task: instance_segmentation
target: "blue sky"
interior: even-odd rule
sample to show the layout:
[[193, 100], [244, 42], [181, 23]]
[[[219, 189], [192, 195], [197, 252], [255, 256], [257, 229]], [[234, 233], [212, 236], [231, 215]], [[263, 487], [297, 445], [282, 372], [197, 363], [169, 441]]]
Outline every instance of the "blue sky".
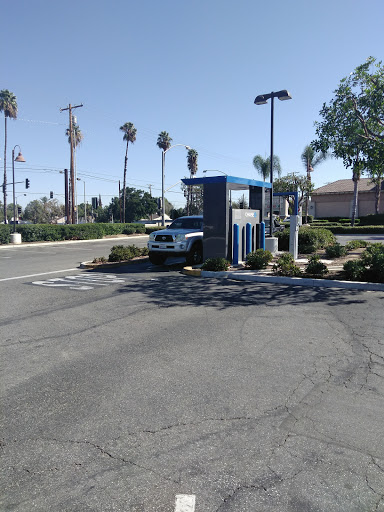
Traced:
[[[315, 135], [314, 122], [323, 103], [329, 101], [340, 80], [371, 55], [383, 61], [382, 23], [384, 18], [383, 0], [305, 0], [263, 2], [254, 0], [202, 0], [178, 1], [82, 0], [61, 2], [44, 0], [14, 0], [3, 5], [0, 41], [2, 50], [0, 89], [9, 89], [18, 97], [18, 120], [8, 122], [8, 171], [10, 176], [12, 147], [19, 144], [27, 163], [16, 165], [16, 182], [30, 178], [30, 189], [17, 185], [18, 203], [24, 206], [31, 200], [49, 195], [50, 190], [63, 203], [64, 178], [58, 171], [69, 167], [69, 146], [65, 133], [68, 123], [68, 112], [60, 112], [60, 108], [83, 103], [74, 113], [85, 138], [77, 153], [77, 174], [86, 184], [86, 200], [100, 194], [105, 205], [118, 193], [118, 181], [123, 179], [125, 147], [119, 127], [126, 122], [132, 122], [137, 129], [137, 140], [129, 149], [127, 185], [148, 191], [151, 183], [153, 196], [161, 196], [161, 151], [156, 144], [158, 133], [167, 130], [175, 144], [187, 144], [199, 152], [199, 176], [203, 170], [218, 170], [235, 176], [259, 179], [251, 162], [256, 153], [268, 157], [270, 149], [270, 105], [254, 106], [255, 95], [288, 88], [293, 99], [285, 102], [275, 101], [275, 152], [280, 158], [284, 173], [305, 173], [299, 156]], [[165, 188], [171, 187], [188, 174], [185, 148], [172, 148], [166, 155]], [[315, 186], [352, 176], [340, 161], [332, 159], [319, 166], [312, 176]], [[184, 206], [184, 198], [178, 184], [165, 195], [177, 207]], [[3, 169], [4, 120], [0, 121], [0, 173]], [[83, 182], [79, 182], [79, 202], [83, 201]], [[8, 200], [13, 201], [10, 186]]]

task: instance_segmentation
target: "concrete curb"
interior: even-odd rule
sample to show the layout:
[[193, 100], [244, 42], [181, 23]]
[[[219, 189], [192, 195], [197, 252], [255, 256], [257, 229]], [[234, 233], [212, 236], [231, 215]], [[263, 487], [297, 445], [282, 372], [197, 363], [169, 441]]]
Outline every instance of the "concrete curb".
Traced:
[[185, 267], [183, 270], [183, 274], [208, 278], [230, 279], [234, 280], [264, 283], [270, 283], [297, 286], [305, 286], [325, 288], [336, 288], [351, 289], [371, 291], [384, 291], [384, 284], [380, 283], [355, 282], [349, 281], [342, 281], [322, 279], [317, 279], [294, 277], [286, 277], [276, 276], [258, 275], [249, 271], [236, 271], [238, 272], [226, 271], [217, 272], [211, 271], [204, 271], [200, 269], [193, 269], [190, 267]]
[[29, 247], [46, 246], [71, 244], [76, 243], [86, 243], [116, 240], [126, 241], [130, 239], [128, 238], [144, 237], [149, 235], [139, 233], [141, 234], [128, 235], [115, 237], [111, 236], [106, 238], [102, 238], [81, 240], [66, 240], [52, 241], [30, 242], [23, 242], [20, 244], [15, 244], [11, 243], [7, 244], [0, 244], [0, 249], [10, 249], [24, 247]]
[[147, 257], [139, 259], [120, 262], [97, 263], [87, 262], [81, 262], [78, 268], [87, 269], [114, 268], [124, 266], [141, 263], [150, 261], [148, 257]]
[[190, 266], [188, 266], [183, 268], [182, 273], [186, 275], [190, 275], [196, 277], [201, 277], [202, 270], [200, 269], [195, 269]]

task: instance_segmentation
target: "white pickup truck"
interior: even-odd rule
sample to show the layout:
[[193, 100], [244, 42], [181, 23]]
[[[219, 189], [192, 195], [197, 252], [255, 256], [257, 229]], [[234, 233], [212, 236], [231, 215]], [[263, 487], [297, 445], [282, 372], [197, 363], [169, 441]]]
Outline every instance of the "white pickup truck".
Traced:
[[185, 256], [188, 265], [196, 265], [203, 262], [203, 216], [189, 216], [187, 217], [181, 217], [173, 221], [171, 225], [167, 228], [162, 230], [152, 232], [149, 236], [149, 240], [147, 244], [149, 252], [149, 258], [152, 264], [158, 265], [162, 265], [168, 257]]

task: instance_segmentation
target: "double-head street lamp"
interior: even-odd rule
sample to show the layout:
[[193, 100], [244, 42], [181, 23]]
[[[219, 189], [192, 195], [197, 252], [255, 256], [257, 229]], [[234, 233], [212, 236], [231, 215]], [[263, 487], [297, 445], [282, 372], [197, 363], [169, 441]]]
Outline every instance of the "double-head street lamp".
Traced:
[[292, 99], [291, 96], [287, 90], [280, 90], [282, 91], [268, 93], [268, 94], [259, 95], [255, 98], [254, 103], [258, 105], [266, 104], [268, 99], [271, 99], [271, 138], [270, 161], [270, 180], [271, 184], [270, 193], [270, 236], [273, 237], [273, 143], [274, 127], [273, 123], [274, 117], [274, 98], [277, 98], [282, 101]]
[[162, 226], [165, 226], [165, 199], [164, 195], [165, 191], [164, 189], [165, 175], [165, 153], [171, 149], [176, 146], [183, 146], [188, 150], [192, 149], [188, 146], [183, 144], [176, 144], [169, 147], [169, 148], [165, 150], [163, 148], [162, 153]]
[[[15, 145], [12, 151], [12, 160], [13, 182], [13, 233], [17, 232], [16, 231], [16, 210], [15, 185], [15, 177], [14, 162], [26, 162], [21, 152], [21, 150], [20, 146], [16, 145]], [[18, 155], [15, 159], [15, 148], [18, 147], [20, 151]]]

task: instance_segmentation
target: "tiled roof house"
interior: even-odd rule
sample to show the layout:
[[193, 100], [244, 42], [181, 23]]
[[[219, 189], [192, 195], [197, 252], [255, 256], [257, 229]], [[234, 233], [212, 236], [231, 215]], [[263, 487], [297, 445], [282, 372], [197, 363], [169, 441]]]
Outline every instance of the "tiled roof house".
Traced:
[[[354, 182], [350, 179], [342, 179], [315, 189], [312, 194], [309, 213], [316, 218], [329, 217], [341, 217], [350, 218], [352, 213]], [[359, 179], [358, 194], [357, 216], [363, 216], [375, 213], [375, 185], [371, 182], [370, 178], [363, 178]], [[384, 182], [382, 182], [381, 191], [382, 197], [380, 204], [379, 213], [384, 213]]]

